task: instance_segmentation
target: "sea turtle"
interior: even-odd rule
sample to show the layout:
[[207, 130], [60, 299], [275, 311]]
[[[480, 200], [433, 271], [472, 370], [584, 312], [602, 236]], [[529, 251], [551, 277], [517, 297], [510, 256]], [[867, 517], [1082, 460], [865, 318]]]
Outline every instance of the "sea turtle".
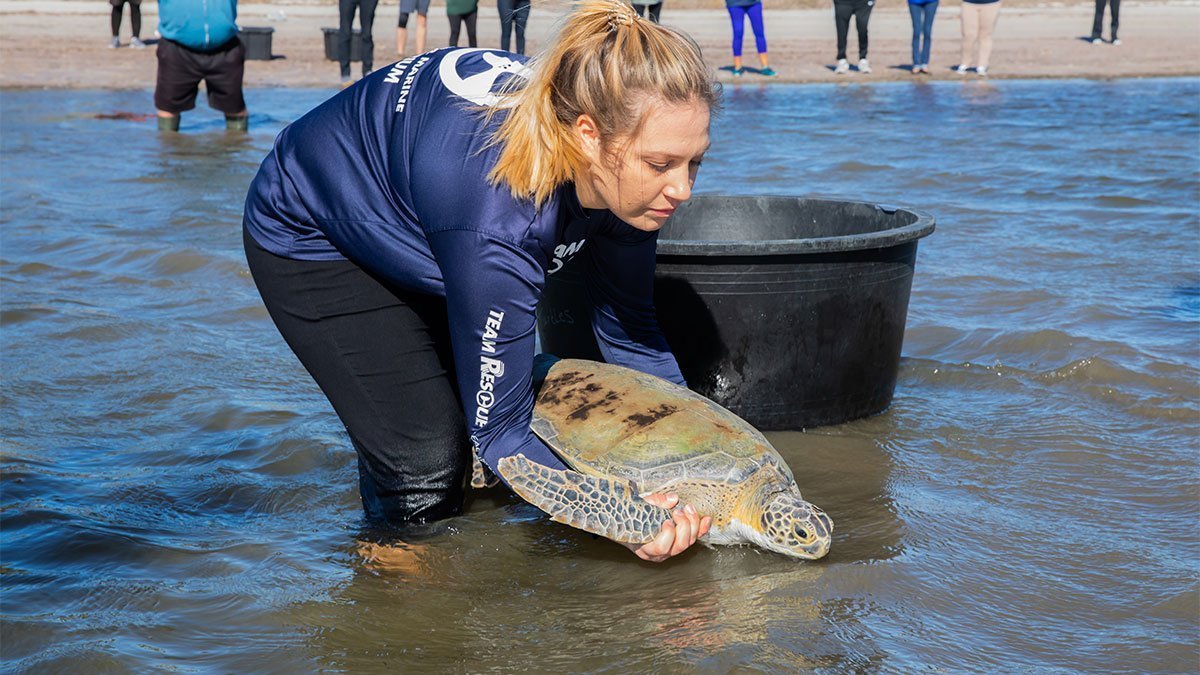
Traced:
[[822, 510], [803, 500], [789, 467], [761, 433], [737, 416], [703, 396], [665, 380], [624, 367], [590, 361], [539, 357], [536, 380], [544, 373], [535, 405], [531, 428], [573, 471], [552, 470], [518, 455], [501, 459], [497, 467], [502, 477], [523, 498], [549, 514], [552, 519], [623, 543], [651, 542], [670, 513], [637, 497], [646, 492], [673, 492], [714, 521], [705, 541], [711, 544], [751, 544], [798, 558], [818, 559], [830, 550], [832, 522]]

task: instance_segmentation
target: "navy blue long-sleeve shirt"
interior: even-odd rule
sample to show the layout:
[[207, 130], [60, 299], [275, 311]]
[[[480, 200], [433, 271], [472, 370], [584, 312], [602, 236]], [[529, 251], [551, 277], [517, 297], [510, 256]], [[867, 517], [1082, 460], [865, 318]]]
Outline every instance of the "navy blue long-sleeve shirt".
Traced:
[[604, 359], [683, 384], [683, 378], [656, 323], [652, 300], [656, 234], [637, 230], [605, 210], [582, 209], [572, 184], [564, 184], [539, 208], [530, 200], [514, 198], [507, 185], [490, 185], [487, 179], [501, 148], [488, 144], [503, 111], [486, 124], [479, 108], [496, 104], [495, 90], [508, 77], [525, 77], [525, 57], [487, 49], [445, 49], [404, 60], [341, 92], [283, 130], [251, 185], [243, 218], [252, 237], [270, 253], [297, 260], [349, 260], [401, 288], [446, 298], [457, 380], [472, 440], [493, 471], [499, 458], [519, 453], [548, 466], [562, 469], [562, 464], [529, 430], [535, 396], [532, 387], [536, 307], [547, 278], [586, 247], [586, 283], [593, 302], [593, 328]]

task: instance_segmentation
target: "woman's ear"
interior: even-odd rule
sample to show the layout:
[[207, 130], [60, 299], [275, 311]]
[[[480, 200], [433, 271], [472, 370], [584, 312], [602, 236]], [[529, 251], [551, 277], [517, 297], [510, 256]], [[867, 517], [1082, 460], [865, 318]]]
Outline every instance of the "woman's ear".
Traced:
[[593, 162], [599, 162], [602, 144], [599, 129], [594, 119], [589, 114], [580, 114], [575, 123], [575, 131], [581, 148], [585, 155]]

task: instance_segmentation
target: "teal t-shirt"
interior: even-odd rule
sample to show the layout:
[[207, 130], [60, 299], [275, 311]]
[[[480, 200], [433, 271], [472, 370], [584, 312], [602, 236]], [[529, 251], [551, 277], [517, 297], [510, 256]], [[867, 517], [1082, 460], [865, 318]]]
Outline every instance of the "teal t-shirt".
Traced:
[[238, 33], [236, 22], [237, 6], [236, 0], [158, 0], [159, 20], [159, 31], [162, 37], [197, 51], [209, 51], [214, 50], [228, 42]]

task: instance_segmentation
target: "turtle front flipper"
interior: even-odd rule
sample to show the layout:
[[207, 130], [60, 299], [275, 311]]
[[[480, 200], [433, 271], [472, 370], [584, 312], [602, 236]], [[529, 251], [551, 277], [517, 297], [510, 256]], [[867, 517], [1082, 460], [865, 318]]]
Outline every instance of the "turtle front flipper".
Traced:
[[664, 522], [671, 519], [671, 512], [640, 499], [630, 482], [596, 478], [573, 471], [554, 470], [518, 455], [499, 459], [498, 470], [511, 487], [524, 499], [549, 514], [553, 520], [620, 542], [640, 544], [652, 541]]

